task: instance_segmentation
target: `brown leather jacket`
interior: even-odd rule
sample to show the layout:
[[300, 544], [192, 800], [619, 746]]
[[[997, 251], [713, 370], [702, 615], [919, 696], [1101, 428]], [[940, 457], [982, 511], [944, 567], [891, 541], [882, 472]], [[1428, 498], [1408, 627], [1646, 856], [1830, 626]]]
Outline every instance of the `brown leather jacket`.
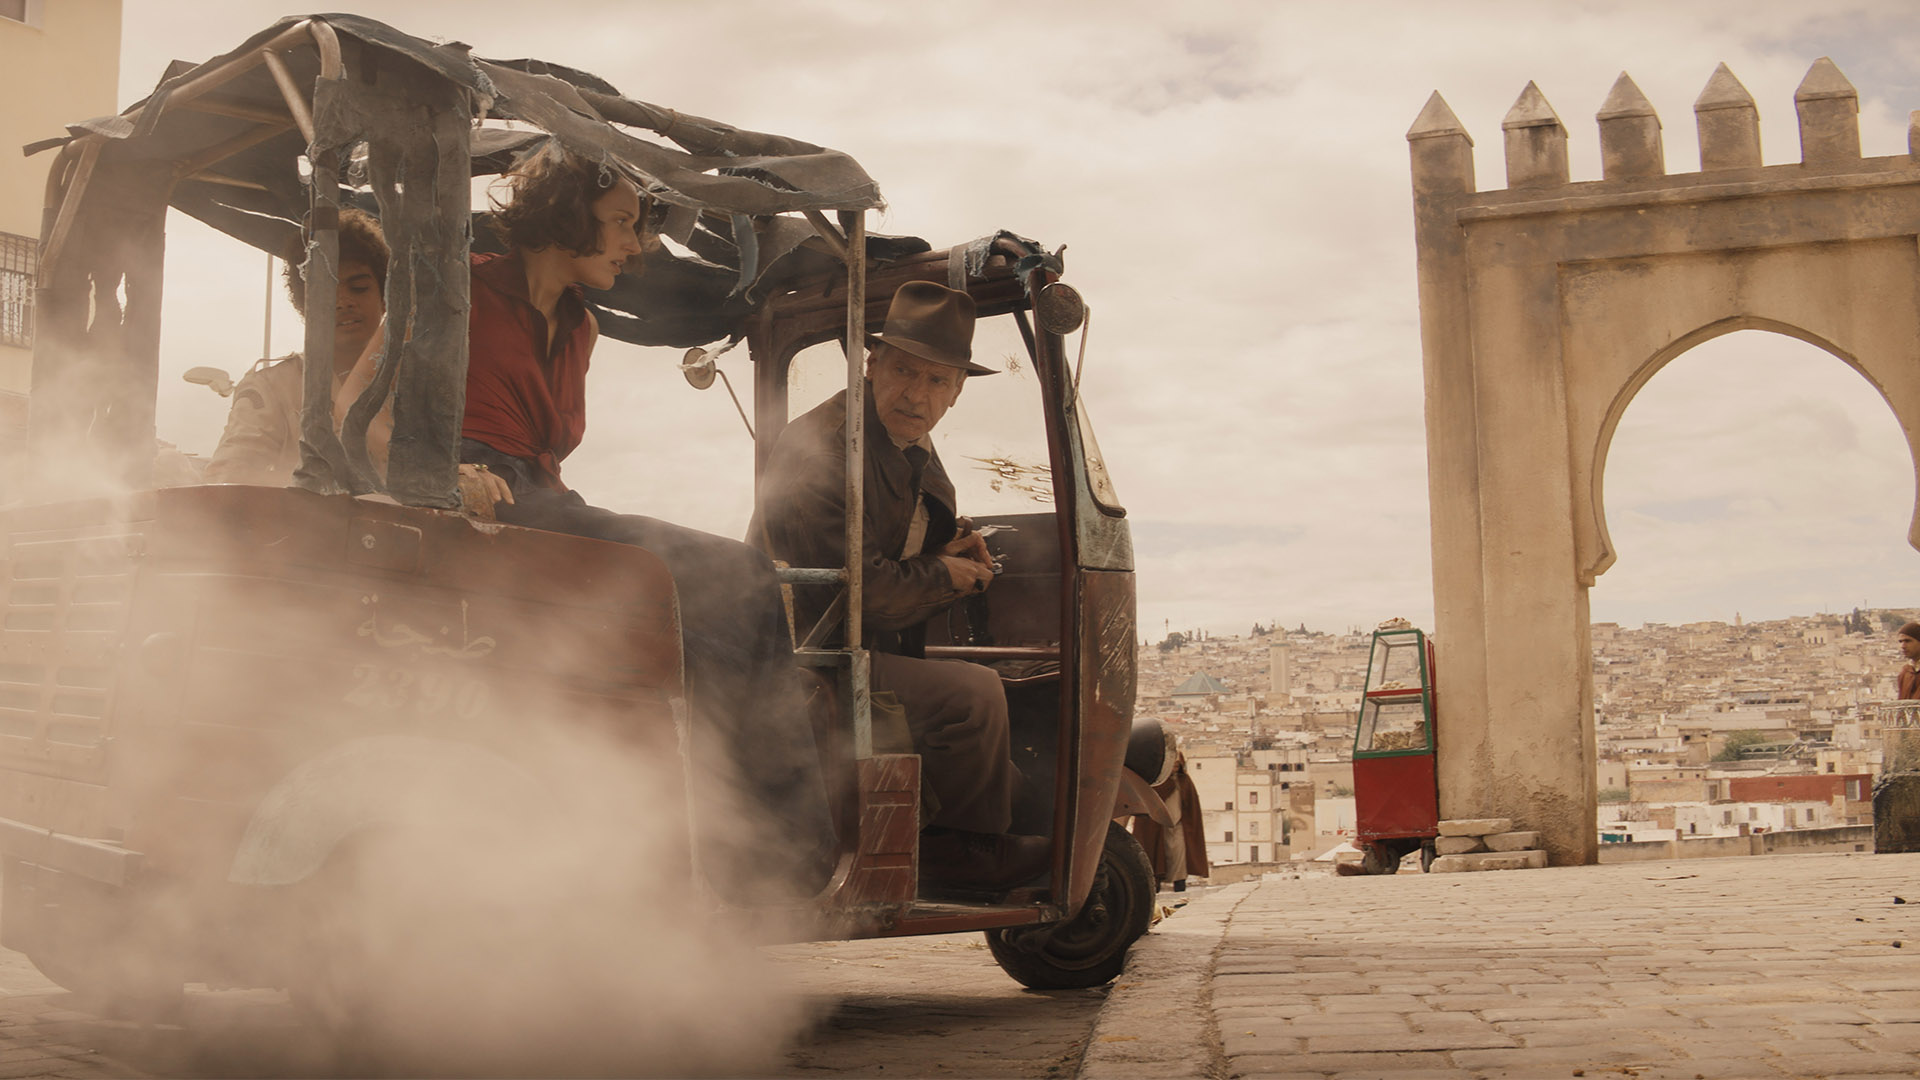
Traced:
[[[928, 528], [919, 555], [901, 559], [913, 513], [912, 466], [878, 420], [869, 386], [866, 397], [866, 459], [864, 472], [863, 643], [868, 649], [910, 656], [923, 654], [925, 620], [957, 599], [949, 575], [937, 554], [956, 534], [955, 492], [936, 452], [925, 465], [919, 489], [927, 496]], [[758, 501], [747, 542], [792, 566], [834, 568], [844, 565], [844, 462], [845, 394], [836, 395], [789, 424], [778, 438], [760, 478]], [[839, 586], [795, 586], [796, 632], [803, 637], [834, 598]]]

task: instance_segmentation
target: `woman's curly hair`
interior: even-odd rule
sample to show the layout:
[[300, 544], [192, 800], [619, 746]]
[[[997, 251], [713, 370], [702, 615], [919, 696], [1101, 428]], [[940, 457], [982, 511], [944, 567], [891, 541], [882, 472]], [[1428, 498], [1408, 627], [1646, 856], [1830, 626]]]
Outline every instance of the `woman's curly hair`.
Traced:
[[511, 248], [526, 251], [556, 246], [573, 255], [593, 255], [601, 253], [600, 224], [592, 212], [593, 203], [622, 179], [616, 171], [568, 152], [551, 140], [522, 159], [505, 176], [511, 198], [503, 204], [497, 195], [492, 197], [493, 208], [484, 221]]
[[[387, 279], [390, 250], [378, 221], [371, 215], [356, 208], [346, 207], [339, 212], [338, 245], [338, 265], [357, 262], [367, 266], [374, 276], [383, 296]], [[306, 315], [306, 283], [303, 271], [305, 253], [304, 235], [286, 259], [283, 277], [289, 297], [295, 309], [304, 319]]]

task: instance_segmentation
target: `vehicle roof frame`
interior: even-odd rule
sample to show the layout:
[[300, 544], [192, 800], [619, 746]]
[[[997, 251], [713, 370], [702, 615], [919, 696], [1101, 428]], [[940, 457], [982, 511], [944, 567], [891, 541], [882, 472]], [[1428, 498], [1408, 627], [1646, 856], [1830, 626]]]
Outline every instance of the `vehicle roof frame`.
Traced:
[[[696, 253], [649, 252], [644, 275], [626, 274], [616, 289], [589, 297], [608, 336], [643, 344], [699, 344], [738, 334], [759, 298], [829, 262], [844, 264], [847, 240], [824, 216], [883, 206], [877, 186], [849, 156], [791, 138], [754, 132], [625, 97], [597, 76], [536, 60], [488, 61], [471, 56], [464, 44], [427, 42], [358, 15], [285, 18], [221, 57], [193, 66], [175, 63], [154, 93], [121, 114], [70, 125], [67, 137], [36, 142], [28, 151], [61, 147], [49, 179], [40, 284], [55, 325], [34, 367], [38, 400], [29, 441], [41, 458], [69, 456], [107, 413], [126, 436], [102, 454], [103, 488], [145, 486], [158, 346], [157, 301], [165, 210], [169, 204], [274, 255], [301, 237], [310, 290], [332, 287], [338, 209], [352, 201], [379, 205], [387, 232], [399, 235], [387, 306], [409, 317], [377, 389], [396, 395], [394, 462], [386, 488], [403, 503], [455, 506], [453, 467], [462, 381], [444, 364], [402, 362], [401, 352], [464, 358], [464, 252], [473, 243], [468, 176], [499, 172], [539, 140], [552, 138], [632, 179], [648, 199], [667, 207], [666, 232]], [[381, 487], [361, 444], [365, 416], [356, 408], [340, 445], [316, 408], [303, 424], [305, 487], [366, 493]], [[430, 124], [401, 134], [438, 145], [437, 159], [368, 137], [391, 125], [408, 96], [428, 99]], [[421, 338], [441, 314], [414, 302], [430, 291], [457, 303], [461, 318]], [[914, 238], [865, 238], [859, 244], [867, 256], [926, 248]], [[102, 206], [104, 191], [124, 199], [131, 171], [146, 177], [148, 191], [125, 207]], [[322, 319], [305, 340], [307, 355], [330, 355], [330, 329]], [[420, 199], [421, 167], [432, 167], [433, 200]], [[534, 125], [530, 132], [479, 126], [487, 120]], [[650, 143], [622, 129], [643, 128], [664, 140]], [[354, 191], [385, 174], [385, 190]], [[105, 328], [93, 316], [102, 305], [112, 308]], [[452, 155], [463, 140], [466, 175]]]

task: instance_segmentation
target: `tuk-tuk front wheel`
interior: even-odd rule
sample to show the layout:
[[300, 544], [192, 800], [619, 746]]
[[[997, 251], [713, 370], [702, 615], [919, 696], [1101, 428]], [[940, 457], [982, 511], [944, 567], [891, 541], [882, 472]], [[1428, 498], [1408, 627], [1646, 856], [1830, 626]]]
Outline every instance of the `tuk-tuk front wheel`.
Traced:
[[1061, 924], [987, 931], [985, 935], [992, 956], [1011, 977], [1029, 988], [1046, 990], [1089, 988], [1105, 984], [1120, 974], [1130, 947], [1150, 925], [1157, 887], [1149, 856], [1125, 828], [1109, 822], [1099, 867], [1085, 904], [1073, 918]]

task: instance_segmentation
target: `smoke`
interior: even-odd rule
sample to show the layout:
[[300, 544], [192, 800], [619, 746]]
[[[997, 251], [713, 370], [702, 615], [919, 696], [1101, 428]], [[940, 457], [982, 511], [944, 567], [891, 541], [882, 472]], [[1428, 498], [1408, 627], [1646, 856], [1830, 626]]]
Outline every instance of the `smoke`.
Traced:
[[554, 727], [528, 776], [562, 777], [565, 787], [459, 790], [463, 784], [424, 785], [398, 826], [366, 836], [316, 878], [301, 952], [313, 962], [295, 976], [291, 993], [331, 1031], [341, 1072], [478, 1075], [742, 1075], [766, 1071], [804, 1019], [797, 998], [771, 977], [753, 941], [691, 874], [678, 763], [635, 757], [634, 748]]
[[[32, 568], [16, 555], [5, 573], [61, 592], [39, 692], [47, 716], [69, 676], [57, 661], [85, 614], [91, 631], [116, 626], [128, 643], [93, 704], [80, 703], [84, 767], [42, 784], [108, 776], [87, 802], [67, 798], [32, 813], [9, 802], [0, 812], [70, 836], [107, 836], [140, 853], [149, 872], [126, 891], [24, 868], [8, 888], [37, 888], [25, 908], [70, 920], [62, 929], [22, 921], [10, 942], [98, 1010], [146, 1009], [180, 983], [285, 987], [329, 1075], [747, 1075], [768, 1072], [807, 1018], [799, 997], [772, 974], [756, 946], [806, 937], [807, 890], [781, 876], [793, 867], [765, 854], [784, 834], [757, 792], [738, 790], [738, 750], [677, 699], [674, 608], [660, 602], [659, 583], [608, 576], [632, 561], [631, 549], [514, 531], [357, 500], [259, 488], [198, 487], [95, 505], [53, 530], [37, 526]], [[220, 1032], [208, 1032], [197, 1068], [242, 1073], [259, 1060], [221, 1061]], [[716, 837], [726, 857], [718, 896], [701, 870]], [[529, 563], [535, 542], [568, 559]]]

